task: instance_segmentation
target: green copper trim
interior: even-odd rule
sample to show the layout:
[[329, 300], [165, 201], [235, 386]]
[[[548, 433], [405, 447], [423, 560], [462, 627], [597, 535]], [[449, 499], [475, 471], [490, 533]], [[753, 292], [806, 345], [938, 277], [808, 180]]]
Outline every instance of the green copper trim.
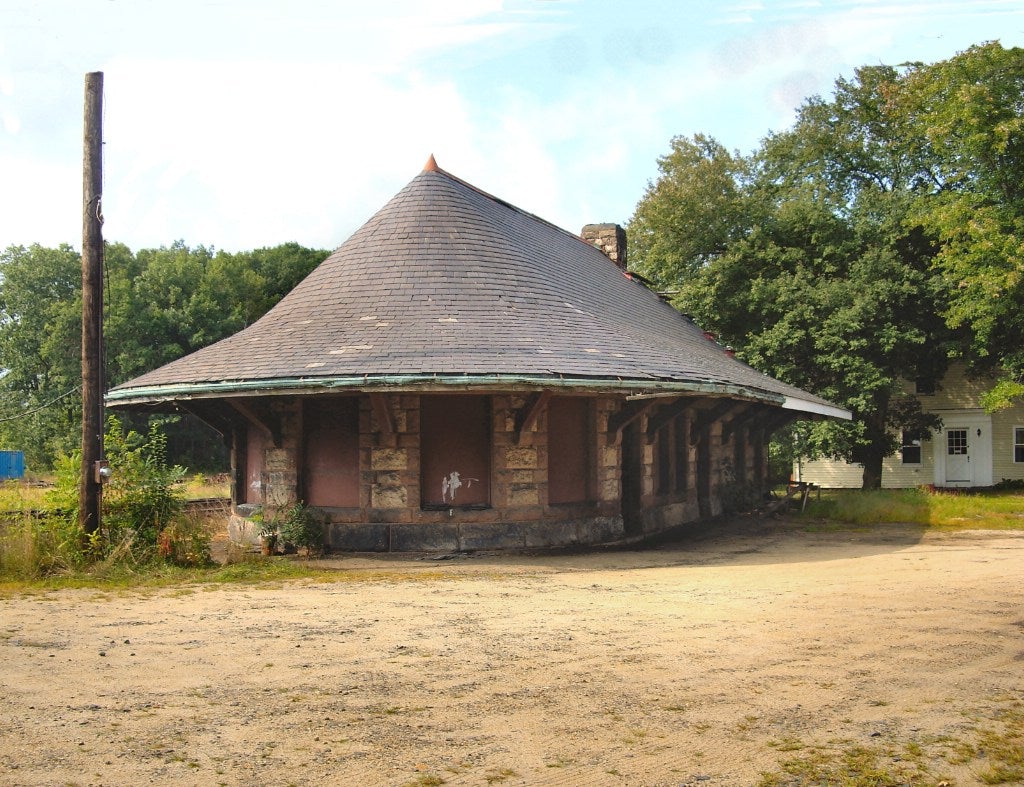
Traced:
[[474, 375], [414, 375], [397, 375], [315, 378], [285, 378], [190, 384], [174, 384], [132, 388], [114, 389], [106, 394], [105, 401], [109, 406], [129, 406], [192, 399], [263, 395], [307, 394], [314, 390], [325, 392], [337, 390], [388, 391], [449, 391], [455, 388], [503, 390], [555, 388], [645, 396], [661, 393], [685, 392], [739, 397], [780, 405], [787, 400], [783, 395], [733, 384], [704, 382], [565, 377], [560, 376]]

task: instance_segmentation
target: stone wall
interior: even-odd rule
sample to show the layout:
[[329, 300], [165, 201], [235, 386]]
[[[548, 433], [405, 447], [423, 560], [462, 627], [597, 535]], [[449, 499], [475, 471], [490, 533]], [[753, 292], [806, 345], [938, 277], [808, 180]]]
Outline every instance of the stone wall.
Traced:
[[[589, 399], [594, 430], [589, 448], [592, 496], [589, 503], [550, 505], [548, 499], [548, 439], [546, 407], [537, 406], [531, 426], [517, 427], [536, 402], [524, 393], [491, 395], [491, 444], [490, 507], [420, 507], [420, 398], [414, 394], [383, 394], [375, 403], [368, 394], [360, 397], [359, 416], [360, 503], [358, 508], [327, 508], [329, 545], [334, 549], [364, 551], [401, 550], [461, 550], [491, 548], [519, 548], [607, 542], [623, 539], [621, 440], [609, 435], [609, 421], [625, 404], [620, 397], [598, 397]], [[646, 436], [648, 418], [645, 414], [638, 423], [642, 434], [641, 531], [633, 535], [651, 535], [723, 511], [722, 496], [729, 494], [736, 475], [735, 459], [741, 455], [745, 477], [757, 478], [756, 456], [764, 456], [748, 446], [740, 453], [735, 442], [748, 440], [748, 430], [737, 430], [723, 442], [721, 420], [707, 426], [710, 467], [710, 499], [700, 501], [698, 477], [698, 447], [690, 438], [687, 425], [685, 489], [657, 490], [655, 439]], [[266, 446], [262, 476], [268, 516], [302, 498], [302, 400], [281, 398], [267, 402], [281, 427], [279, 444]]]

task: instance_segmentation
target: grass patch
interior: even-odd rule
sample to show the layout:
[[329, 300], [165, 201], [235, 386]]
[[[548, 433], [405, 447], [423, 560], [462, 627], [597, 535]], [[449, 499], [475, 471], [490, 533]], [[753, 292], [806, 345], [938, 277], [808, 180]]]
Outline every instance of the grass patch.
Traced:
[[[45, 508], [47, 504], [47, 493], [53, 489], [56, 483], [56, 476], [51, 473], [24, 479], [0, 481], [0, 512], [20, 512], [28, 510]], [[196, 500], [212, 498], [230, 498], [230, 486], [226, 475], [207, 476], [200, 473], [183, 478], [177, 485], [185, 500]]]
[[200, 474], [195, 474], [184, 478], [181, 487], [183, 495], [186, 500], [196, 500], [212, 498], [230, 498], [230, 485], [226, 474], [211, 476]]
[[403, 787], [438, 787], [447, 783], [443, 778], [435, 774], [422, 774], [415, 779], [404, 784]]
[[979, 783], [995, 785], [1024, 784], [1024, 703], [1015, 700], [987, 715], [988, 721], [977, 725], [964, 739], [941, 736], [899, 743], [864, 746], [843, 739], [821, 744], [800, 745], [794, 738], [769, 742], [769, 746], [780, 752], [800, 752], [795, 757], [782, 759], [776, 771], [761, 773], [760, 787], [779, 787], [796, 784], [833, 785], [847, 787], [922, 787], [951, 782], [942, 771], [950, 765], [970, 767]]
[[30, 578], [0, 577], [0, 597], [68, 589], [121, 590], [154, 590], [173, 589], [190, 592], [204, 585], [214, 587], [221, 585], [264, 585], [274, 587], [281, 582], [302, 581], [310, 583], [393, 583], [456, 581], [471, 577], [451, 574], [436, 570], [342, 570], [318, 566], [315, 562], [297, 559], [265, 558], [254, 555], [238, 562], [204, 567], [182, 567], [156, 561], [138, 566], [98, 564], [86, 569]]
[[819, 746], [811, 746], [797, 757], [784, 760], [777, 772], [763, 772], [758, 787], [780, 787], [784, 785], [805, 784], [841, 785], [845, 787], [894, 787], [935, 785], [936, 779], [923, 764], [917, 761], [905, 761], [894, 758], [889, 750], [878, 747], [850, 745], [838, 750]]
[[1008, 491], [990, 491], [975, 493], [933, 492], [922, 489], [899, 490], [835, 490], [822, 492], [820, 500], [814, 499], [809, 501], [803, 516], [807, 518], [824, 519], [832, 522], [863, 526], [890, 523], [899, 523], [952, 530], [963, 529], [991, 529], [1024, 530], [1024, 493]]
[[1024, 784], [1024, 704], [1015, 703], [1012, 707], [1000, 710], [995, 716], [996, 729], [986, 727], [977, 731], [976, 753], [985, 757], [986, 765], [978, 775], [984, 784]]

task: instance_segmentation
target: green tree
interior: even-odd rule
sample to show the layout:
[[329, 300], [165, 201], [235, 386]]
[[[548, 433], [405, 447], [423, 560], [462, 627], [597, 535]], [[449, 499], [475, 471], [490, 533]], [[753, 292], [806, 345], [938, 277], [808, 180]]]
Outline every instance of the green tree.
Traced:
[[756, 368], [850, 408], [856, 417], [852, 424], [823, 423], [813, 429], [810, 450], [864, 464], [864, 488], [880, 485], [882, 459], [895, 450], [901, 429], [920, 431], [936, 424], [902, 393], [902, 381], [942, 376], [954, 340], [942, 320], [946, 292], [930, 268], [937, 248], [923, 227], [910, 217], [925, 170], [922, 150], [908, 143], [908, 124], [895, 101], [903, 76], [896, 68], [875, 67], [858, 70], [853, 80], [838, 80], [833, 99], [811, 98], [804, 104], [792, 129], [766, 138], [757, 152], [742, 163], [707, 141], [685, 147], [692, 155], [663, 157], [659, 183], [649, 188], [629, 225], [641, 227], [641, 234], [674, 237], [679, 223], [663, 226], [680, 210], [727, 218], [727, 229], [692, 235], [690, 246], [648, 242], [635, 249], [638, 271], [677, 292], [675, 304], [734, 347]]
[[940, 243], [936, 263], [950, 297], [945, 314], [952, 327], [969, 327], [973, 336], [969, 355], [976, 366], [1002, 373], [1003, 379], [990, 400], [1007, 406], [1013, 397], [1024, 396], [1024, 259], [1024, 48], [1004, 49], [997, 41], [980, 45], [933, 65], [913, 67], [905, 79], [899, 109], [909, 118], [915, 141], [928, 161], [930, 178], [922, 184], [914, 216]]
[[745, 236], [757, 215], [757, 204], [748, 197], [750, 162], [736, 153], [731, 153], [713, 138], [698, 134], [692, 138], [676, 137], [671, 140], [671, 152], [658, 160], [659, 178], [648, 185], [645, 194], [629, 224], [629, 239], [632, 268], [664, 288], [671, 288], [723, 254], [733, 242]]
[[54, 455], [68, 450], [80, 441], [81, 323], [81, 266], [79, 254], [66, 244], [52, 250], [35, 244], [29, 247], [11, 246], [0, 254], [0, 438], [8, 449], [24, 450], [28, 464], [48, 466]]
[[[200, 246], [192, 248], [180, 241], [169, 247], [132, 252], [125, 244], [108, 243], [105, 248], [105, 367], [108, 386], [118, 384], [235, 332], [258, 319], [327, 256], [327, 252], [293, 244], [232, 254]], [[53, 249], [37, 246], [9, 248], [0, 254], [0, 434], [5, 448], [24, 449], [30, 466], [41, 469], [49, 468], [57, 456], [70, 452], [80, 441], [80, 384], [81, 276], [80, 257], [69, 245]], [[179, 423], [165, 420], [169, 447], [188, 446], [188, 462], [195, 468], [214, 469], [202, 464], [212, 458], [224, 462], [225, 452], [216, 434], [187, 419]], [[144, 418], [126, 416], [130, 426], [144, 433], [148, 428]]]

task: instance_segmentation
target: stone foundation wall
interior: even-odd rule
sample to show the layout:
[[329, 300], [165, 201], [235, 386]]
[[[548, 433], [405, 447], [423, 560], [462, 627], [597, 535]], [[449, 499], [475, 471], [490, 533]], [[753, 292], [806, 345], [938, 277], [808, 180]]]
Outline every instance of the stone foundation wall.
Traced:
[[[546, 407], [537, 407], [531, 425], [520, 427], [534, 400], [523, 394], [491, 395], [491, 445], [490, 508], [421, 508], [419, 395], [382, 394], [375, 404], [369, 395], [360, 396], [359, 427], [360, 499], [358, 508], [324, 508], [328, 515], [327, 538], [331, 549], [363, 551], [444, 551], [543, 547], [614, 542], [623, 539], [621, 441], [609, 435], [609, 421], [625, 404], [621, 398], [601, 397], [589, 399], [594, 430], [589, 447], [591, 500], [587, 503], [550, 505], [548, 499], [548, 439]], [[281, 427], [279, 444], [267, 445], [264, 456], [265, 519], [302, 498], [302, 400], [284, 398], [267, 402]], [[698, 492], [698, 447], [687, 439], [685, 488], [662, 494], [657, 491], [655, 443], [648, 437], [642, 447], [642, 531], [630, 537], [642, 537], [700, 520], [702, 507]], [[723, 512], [723, 495], [729, 494], [735, 473], [736, 440], [747, 440], [747, 430], [738, 430], [723, 443], [721, 421], [708, 427], [710, 455], [710, 497], [702, 508], [716, 516]], [[243, 534], [251, 507], [237, 506], [232, 531]], [[748, 447], [744, 452], [744, 471], [750, 479], [758, 474], [751, 462], [757, 453]], [[645, 435], [649, 416], [642, 416], [638, 426]]]

